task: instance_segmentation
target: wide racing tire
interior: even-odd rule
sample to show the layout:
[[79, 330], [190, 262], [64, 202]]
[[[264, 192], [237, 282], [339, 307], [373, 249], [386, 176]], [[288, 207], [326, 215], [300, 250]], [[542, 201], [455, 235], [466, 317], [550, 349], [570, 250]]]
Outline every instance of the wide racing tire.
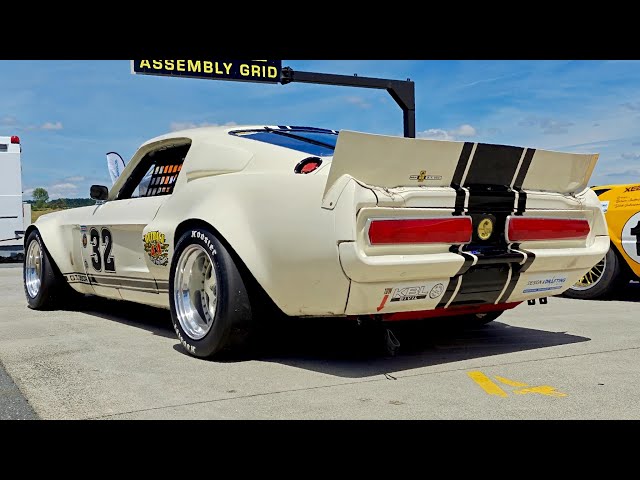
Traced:
[[28, 307], [35, 310], [49, 310], [62, 307], [71, 306], [81, 295], [70, 287], [54, 262], [44, 243], [38, 230], [32, 230], [25, 241], [25, 251], [23, 263], [23, 283]]
[[244, 352], [248, 344], [253, 328], [253, 313], [248, 288], [231, 254], [212, 232], [203, 228], [192, 228], [183, 234], [177, 243], [170, 268], [169, 287], [171, 317], [174, 329], [181, 344], [190, 355], [200, 358], [219, 358]]

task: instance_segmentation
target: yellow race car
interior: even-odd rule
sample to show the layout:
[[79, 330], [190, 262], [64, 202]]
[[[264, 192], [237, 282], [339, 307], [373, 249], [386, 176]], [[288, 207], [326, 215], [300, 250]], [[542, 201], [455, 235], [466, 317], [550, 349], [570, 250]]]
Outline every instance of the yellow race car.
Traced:
[[595, 186], [591, 187], [599, 197], [607, 222], [611, 243], [610, 248], [605, 257], [563, 294], [563, 296], [580, 299], [596, 299], [606, 297], [632, 280], [640, 280], [640, 184]]

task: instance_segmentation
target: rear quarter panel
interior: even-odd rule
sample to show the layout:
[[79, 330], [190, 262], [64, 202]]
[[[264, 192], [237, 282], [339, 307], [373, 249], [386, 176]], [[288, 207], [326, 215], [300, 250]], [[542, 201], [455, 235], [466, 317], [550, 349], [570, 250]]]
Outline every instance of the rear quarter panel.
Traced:
[[157, 277], [168, 281], [169, 270], [178, 238], [174, 234], [181, 223], [194, 219], [201, 220], [212, 226], [232, 247], [261, 286], [284, 313], [294, 316], [344, 314], [350, 284], [343, 272], [339, 261], [334, 212], [320, 208], [327, 176], [315, 175], [294, 175], [288, 171], [270, 173], [249, 171], [203, 177], [183, 182], [161, 209], [154, 220], [144, 231], [158, 231], [164, 233], [169, 244], [169, 264], [165, 267], [150, 265]]

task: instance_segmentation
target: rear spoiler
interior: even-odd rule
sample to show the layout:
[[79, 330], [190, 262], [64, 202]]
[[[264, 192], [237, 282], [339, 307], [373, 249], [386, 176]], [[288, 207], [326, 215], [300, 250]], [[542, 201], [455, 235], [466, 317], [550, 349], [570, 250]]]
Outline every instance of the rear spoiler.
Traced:
[[371, 134], [342, 130], [339, 134], [323, 197], [323, 207], [331, 209], [350, 177], [367, 186], [384, 188], [407, 187], [454, 187], [476, 185], [488, 186], [495, 185], [517, 189], [573, 194], [583, 191], [587, 186], [598, 159], [598, 154], [567, 153], [512, 146], [465, 142], [443, 141]]

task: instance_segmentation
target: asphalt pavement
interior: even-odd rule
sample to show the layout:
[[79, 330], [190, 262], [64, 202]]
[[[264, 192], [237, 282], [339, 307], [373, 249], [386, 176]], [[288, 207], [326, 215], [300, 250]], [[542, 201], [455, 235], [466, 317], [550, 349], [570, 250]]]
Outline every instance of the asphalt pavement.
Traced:
[[20, 267], [7, 265], [0, 269], [0, 289], [4, 306], [0, 313], [0, 362], [6, 371], [0, 369], [0, 418], [86, 419], [348, 419], [640, 419], [640, 285], [634, 282], [609, 301], [585, 301], [554, 297], [545, 305], [519, 305], [485, 327], [463, 329], [447, 320], [395, 324], [391, 327], [402, 345], [395, 357], [372, 351], [370, 339], [353, 323], [332, 319], [303, 319], [273, 323], [260, 351], [253, 357], [221, 361], [200, 360], [189, 356], [176, 339], [167, 310], [90, 297], [77, 310], [33, 311], [26, 307]]

